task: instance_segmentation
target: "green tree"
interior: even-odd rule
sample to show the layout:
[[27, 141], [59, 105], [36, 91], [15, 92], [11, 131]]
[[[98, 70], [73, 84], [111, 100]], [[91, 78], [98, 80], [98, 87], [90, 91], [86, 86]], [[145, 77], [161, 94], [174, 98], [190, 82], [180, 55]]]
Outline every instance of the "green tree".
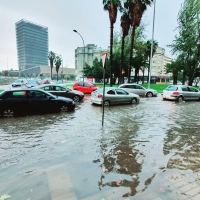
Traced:
[[57, 77], [57, 82], [58, 80], [58, 75], [59, 69], [62, 63], [62, 61], [61, 57], [57, 55], [55, 58], [54, 63], [56, 67]]
[[181, 8], [178, 15], [178, 36], [177, 34], [171, 45], [167, 45], [172, 48], [172, 54], [176, 54], [181, 56], [182, 61], [184, 64], [184, 72], [188, 77], [189, 81], [188, 85], [192, 85], [194, 79], [197, 74], [198, 68], [198, 64], [200, 60], [200, 47], [198, 44], [200, 41], [200, 21], [199, 17], [200, 9], [200, 1], [198, 0], [185, 0], [181, 7]]
[[110, 23], [110, 86], [112, 86], [112, 71], [113, 65], [112, 67], [113, 53], [113, 33], [114, 23], [116, 22], [117, 16], [117, 11], [122, 9], [121, 3], [120, 0], [103, 0], [104, 10], [108, 11], [109, 15]]
[[179, 72], [181, 71], [182, 67], [180, 64], [180, 60], [174, 60], [176, 61], [171, 61], [173, 62], [169, 63], [165, 66], [166, 68], [166, 73], [172, 73], [173, 75], [173, 84], [175, 85], [177, 84], [178, 76]]
[[51, 80], [52, 78], [52, 70], [55, 57], [55, 53], [51, 51], [50, 51], [48, 55], [48, 58], [50, 62], [51, 72]]
[[129, 63], [128, 78], [128, 82], [130, 82], [130, 78], [132, 65], [133, 53], [134, 40], [136, 28], [140, 25], [141, 19], [144, 12], [147, 8], [147, 5], [150, 5], [153, 0], [128, 0], [124, 3], [124, 7], [128, 9], [130, 14], [132, 30], [131, 39], [130, 57]]
[[122, 69], [124, 72], [124, 51], [125, 41], [125, 37], [128, 35], [130, 27], [131, 21], [129, 17], [129, 13], [125, 10], [124, 9], [123, 15], [121, 16], [121, 20], [122, 34], [123, 32], [122, 37], [121, 52], [121, 61], [119, 75], [119, 82], [120, 84], [122, 82], [121, 77], [122, 73]]

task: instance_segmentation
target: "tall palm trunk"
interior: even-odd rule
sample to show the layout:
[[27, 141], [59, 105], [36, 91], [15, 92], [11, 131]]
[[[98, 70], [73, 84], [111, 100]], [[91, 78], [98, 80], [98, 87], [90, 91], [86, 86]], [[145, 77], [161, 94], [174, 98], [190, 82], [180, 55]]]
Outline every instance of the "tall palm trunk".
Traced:
[[121, 54], [121, 62], [120, 69], [119, 80], [119, 84], [123, 83], [122, 82], [121, 78], [122, 80], [122, 70], [124, 62], [124, 50], [125, 42], [125, 38], [123, 35], [122, 39], [122, 43]]
[[112, 70], [113, 56], [113, 27], [114, 29], [113, 23], [114, 22], [110, 21], [110, 87], [112, 87]]
[[51, 71], [51, 81], [52, 79], [52, 73], [53, 63], [53, 59], [50, 59], [50, 63]]
[[128, 83], [130, 83], [131, 69], [132, 63], [133, 49], [135, 34], [136, 27], [137, 26], [133, 25], [131, 37], [131, 41], [130, 56], [129, 62], [128, 77]]

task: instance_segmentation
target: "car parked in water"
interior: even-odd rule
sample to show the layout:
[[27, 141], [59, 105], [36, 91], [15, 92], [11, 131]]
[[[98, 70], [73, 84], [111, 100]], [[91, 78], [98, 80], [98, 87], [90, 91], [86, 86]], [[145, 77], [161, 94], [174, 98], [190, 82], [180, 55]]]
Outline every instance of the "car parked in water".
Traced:
[[85, 93], [91, 93], [96, 90], [100, 88], [96, 86], [92, 83], [88, 82], [75, 82], [72, 87], [74, 89], [72, 90], [77, 90], [82, 92]]
[[32, 89], [27, 88], [29, 89], [8, 90], [6, 90], [0, 93], [0, 116], [3, 117], [12, 117], [20, 115], [42, 114], [45, 113], [59, 112], [62, 111], [62, 112], [73, 111], [75, 108], [75, 104], [73, 100], [68, 98], [61, 97], [57, 97], [49, 93], [42, 90], [36, 89]]
[[157, 92], [156, 90], [151, 89], [147, 89], [144, 87], [138, 84], [134, 83], [127, 83], [119, 85], [120, 86], [117, 88], [121, 88], [125, 90], [130, 93], [134, 93], [140, 96], [148, 97], [152, 97], [154, 96], [156, 97], [158, 93]]
[[[132, 104], [139, 103], [140, 101], [140, 97], [136, 94], [130, 93], [121, 88], [105, 87], [104, 105], [107, 106], [109, 106], [115, 104], [123, 104], [128, 103]], [[91, 95], [91, 103], [93, 104], [97, 104], [102, 105], [103, 99], [103, 88], [101, 88], [97, 90], [92, 92]]]
[[200, 100], [200, 91], [197, 89], [191, 86], [181, 85], [169, 85], [164, 91], [163, 89], [162, 96], [163, 100], [174, 100], [180, 102], [184, 100]]
[[33, 88], [41, 89], [50, 93], [57, 96], [61, 96], [73, 99], [75, 103], [76, 102], [80, 102], [84, 97], [84, 93], [76, 90], [73, 90], [63, 86], [55, 84], [47, 84], [43, 85], [39, 85]]

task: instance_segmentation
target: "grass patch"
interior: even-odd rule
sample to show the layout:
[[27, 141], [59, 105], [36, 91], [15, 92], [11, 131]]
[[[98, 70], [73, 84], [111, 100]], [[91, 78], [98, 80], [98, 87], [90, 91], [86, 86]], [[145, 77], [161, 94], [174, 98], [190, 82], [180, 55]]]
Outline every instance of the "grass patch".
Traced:
[[[155, 90], [159, 93], [163, 93], [161, 92], [168, 86], [172, 84], [150, 84], [150, 88]], [[103, 84], [101, 83], [95, 83], [96, 86], [103, 87]], [[72, 87], [73, 84], [67, 84], [65, 85], [69, 88], [73, 88]], [[139, 84], [146, 88], [148, 88], [148, 84]], [[114, 84], [113, 87], [118, 87], [118, 84]], [[109, 84], [106, 84], [106, 87], [109, 87]]]

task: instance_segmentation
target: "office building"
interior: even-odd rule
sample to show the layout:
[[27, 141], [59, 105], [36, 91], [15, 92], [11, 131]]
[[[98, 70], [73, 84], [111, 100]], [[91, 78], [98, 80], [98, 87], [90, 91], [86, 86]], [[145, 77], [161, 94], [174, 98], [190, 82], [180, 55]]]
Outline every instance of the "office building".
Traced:
[[33, 73], [38, 71], [37, 66], [44, 66], [48, 67], [48, 28], [31, 22], [23, 19], [15, 23], [16, 33], [17, 52], [18, 60], [18, 65], [20, 73], [28, 74]]

